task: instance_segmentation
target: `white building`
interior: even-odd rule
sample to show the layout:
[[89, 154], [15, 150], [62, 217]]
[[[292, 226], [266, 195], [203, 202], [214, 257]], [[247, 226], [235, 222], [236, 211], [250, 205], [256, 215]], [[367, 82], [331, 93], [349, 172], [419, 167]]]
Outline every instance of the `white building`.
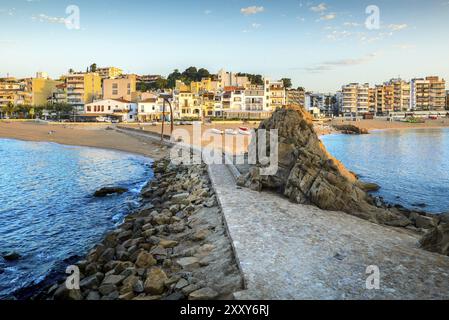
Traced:
[[[156, 98], [149, 98], [138, 103], [138, 117], [139, 121], [145, 122], [149, 121], [160, 120], [163, 112], [163, 106], [161, 103], [160, 99]], [[167, 106], [166, 105], [168, 111], [169, 108], [167, 104]]]
[[104, 100], [100, 100], [84, 105], [84, 117], [105, 117], [113, 119], [117, 119], [122, 122], [135, 122], [137, 119], [137, 113], [138, 104], [126, 100], [116, 99], [108, 99]]

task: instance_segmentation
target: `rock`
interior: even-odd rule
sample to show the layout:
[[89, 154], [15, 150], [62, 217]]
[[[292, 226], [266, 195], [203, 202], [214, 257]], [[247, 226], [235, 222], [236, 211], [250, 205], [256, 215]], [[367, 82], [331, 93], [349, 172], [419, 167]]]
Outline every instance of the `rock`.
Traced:
[[449, 222], [442, 220], [438, 226], [434, 227], [427, 232], [420, 241], [420, 244], [422, 248], [429, 251], [438, 253], [449, 256]]
[[99, 301], [101, 298], [100, 294], [98, 293], [100, 292], [94, 291], [90, 291], [87, 297], [86, 296], [86, 300], [91, 301]]
[[106, 296], [113, 292], [117, 291], [117, 286], [110, 284], [104, 284], [106, 285], [101, 285], [99, 288], [99, 292], [104, 296]]
[[194, 284], [191, 284], [186, 287], [185, 286], [182, 290], [182, 293], [187, 296], [191, 293], [201, 288], [199, 286]]
[[144, 290], [144, 285], [142, 281], [140, 280], [138, 280], [133, 286], [133, 291], [138, 294], [142, 293], [146, 290]]
[[154, 258], [152, 254], [149, 253], [144, 251], [139, 254], [135, 263], [138, 268], [148, 268], [153, 266], [157, 264], [157, 262]]
[[218, 297], [218, 293], [212, 289], [210, 288], [203, 288], [189, 294], [189, 300], [212, 300], [217, 298]]
[[131, 300], [135, 298], [135, 296], [133, 292], [130, 292], [123, 294], [118, 297], [119, 300], [122, 300], [127, 301]]
[[98, 190], [94, 193], [94, 197], [105, 197], [109, 195], [116, 194], [122, 194], [128, 191], [128, 189], [119, 187], [106, 187]]
[[82, 295], [80, 290], [68, 290], [65, 285], [66, 284], [62, 284], [55, 292], [54, 297], [55, 300], [73, 300], [78, 301], [83, 299]]
[[126, 230], [128, 231], [124, 231], [118, 234], [117, 237], [118, 241], [122, 243], [132, 238], [133, 234], [134, 233], [130, 230]]
[[366, 183], [360, 182], [360, 185], [363, 191], [364, 190], [366, 192], [376, 192], [380, 190], [381, 188], [380, 186], [374, 183]]
[[[257, 191], [265, 189], [276, 190], [286, 196], [293, 202], [301, 204], [312, 204], [324, 210], [337, 211], [342, 211], [366, 220], [382, 224], [392, 221], [395, 223], [402, 218], [400, 215], [375, 206], [371, 196], [362, 187], [364, 186], [353, 173], [349, 171], [337, 160], [328, 153], [314, 130], [311, 116], [304, 108], [296, 106], [288, 106], [274, 112], [271, 118], [261, 122], [258, 130], [267, 130], [267, 150], [271, 150], [269, 146], [270, 142], [270, 130], [278, 129], [278, 157], [279, 161], [277, 171], [270, 175], [263, 175], [263, 171], [267, 166], [259, 164], [250, 167], [249, 173], [240, 177], [237, 184], [242, 187], [247, 187]], [[258, 138], [251, 139], [250, 150], [257, 150]]]
[[369, 134], [368, 130], [363, 128], [360, 128], [356, 126], [352, 125], [336, 125], [332, 126], [337, 130], [340, 131], [345, 134]]
[[175, 204], [182, 204], [186, 205], [190, 204], [190, 201], [188, 199], [190, 195], [189, 193], [181, 193], [172, 196], [171, 201]]
[[187, 257], [177, 260], [176, 262], [179, 266], [185, 270], [190, 271], [198, 268], [199, 266], [199, 261], [197, 258], [193, 257]]
[[98, 286], [99, 284], [99, 280], [97, 276], [98, 275], [92, 275], [80, 281], [80, 287], [82, 290], [91, 289]]
[[177, 246], [178, 244], [178, 242], [173, 240], [169, 240], [163, 239], [159, 242], [159, 246], [163, 247], [164, 248], [173, 248]]
[[158, 268], [153, 268], [148, 275], [144, 285], [144, 289], [145, 293], [153, 295], [159, 295], [163, 293], [165, 287], [164, 282], [168, 279], [164, 271]]
[[20, 259], [21, 257], [22, 256], [18, 253], [13, 251], [11, 252], [10, 252], [3, 254], [3, 258], [7, 261], [16, 261]]
[[114, 259], [115, 253], [115, 249], [111, 248], [108, 248], [102, 253], [98, 260], [99, 263], [107, 263]]
[[433, 228], [437, 226], [436, 222], [433, 218], [417, 214], [416, 215], [414, 218], [416, 227], [418, 228], [429, 229]]
[[117, 286], [121, 284], [125, 278], [124, 276], [118, 275], [112, 275], [114, 274], [106, 276], [102, 283], [102, 285], [115, 285]]
[[164, 298], [163, 300], [170, 301], [177, 301], [184, 300], [185, 298], [184, 294], [181, 292], [176, 292]]
[[203, 229], [194, 233], [192, 237], [192, 240], [197, 241], [201, 241], [205, 240], [210, 233], [211, 232], [207, 229]]
[[175, 290], [180, 290], [189, 285], [189, 282], [188, 281], [184, 279], [180, 279], [175, 286]]

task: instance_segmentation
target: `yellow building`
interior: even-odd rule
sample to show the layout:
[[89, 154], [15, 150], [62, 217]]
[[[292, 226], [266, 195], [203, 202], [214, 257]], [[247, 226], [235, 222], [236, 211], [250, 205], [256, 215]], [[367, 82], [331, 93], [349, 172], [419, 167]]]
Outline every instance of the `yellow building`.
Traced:
[[95, 101], [100, 99], [102, 95], [102, 80], [98, 73], [76, 73], [67, 75], [66, 79], [67, 89], [67, 103], [75, 107], [77, 111], [82, 112], [84, 111], [84, 105]]
[[96, 71], [100, 76], [103, 79], [114, 79], [119, 77], [123, 74], [123, 70], [119, 68], [113, 67], [106, 67], [104, 68], [98, 68]]
[[56, 89], [58, 85], [60, 85], [63, 83], [61, 81], [53, 80], [45, 78], [32, 78], [30, 79], [26, 79], [25, 82], [26, 84], [24, 98], [24, 104], [29, 105], [37, 106], [41, 105], [45, 105]]

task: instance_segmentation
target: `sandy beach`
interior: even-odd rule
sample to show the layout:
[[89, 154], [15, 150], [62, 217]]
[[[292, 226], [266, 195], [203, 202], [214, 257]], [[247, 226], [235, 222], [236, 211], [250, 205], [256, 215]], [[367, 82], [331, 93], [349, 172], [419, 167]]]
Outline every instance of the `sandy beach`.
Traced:
[[442, 128], [449, 127], [449, 118], [444, 118], [436, 120], [426, 120], [425, 123], [409, 123], [394, 121], [396, 122], [390, 122], [383, 120], [372, 120], [350, 121], [346, 121], [339, 119], [335, 119], [328, 123], [330, 125], [354, 125], [360, 128], [369, 130], [377, 130], [400, 129], [437, 128]]
[[51, 142], [68, 145], [94, 147], [122, 151], [147, 156], [157, 160], [166, 156], [167, 151], [156, 143], [152, 143], [147, 140], [144, 141], [112, 130], [107, 130], [108, 125], [100, 124], [40, 124], [33, 122], [0, 122], [0, 138], [9, 138], [28, 141], [42, 141]]

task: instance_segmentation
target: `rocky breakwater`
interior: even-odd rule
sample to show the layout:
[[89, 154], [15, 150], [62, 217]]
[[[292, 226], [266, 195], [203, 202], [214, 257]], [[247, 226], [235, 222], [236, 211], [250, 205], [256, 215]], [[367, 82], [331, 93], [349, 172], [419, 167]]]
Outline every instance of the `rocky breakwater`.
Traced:
[[155, 179], [146, 186], [142, 192], [143, 204], [141, 209], [127, 217], [124, 223], [116, 230], [106, 235], [102, 243], [93, 248], [84, 260], [77, 264], [81, 273], [80, 290], [67, 290], [64, 283], [50, 290], [53, 299], [90, 300], [178, 300], [189, 299], [194, 300], [232, 298], [232, 293], [242, 290], [242, 280], [223, 221], [223, 217], [210, 183], [205, 166], [174, 166], [165, 160], [154, 163]]

